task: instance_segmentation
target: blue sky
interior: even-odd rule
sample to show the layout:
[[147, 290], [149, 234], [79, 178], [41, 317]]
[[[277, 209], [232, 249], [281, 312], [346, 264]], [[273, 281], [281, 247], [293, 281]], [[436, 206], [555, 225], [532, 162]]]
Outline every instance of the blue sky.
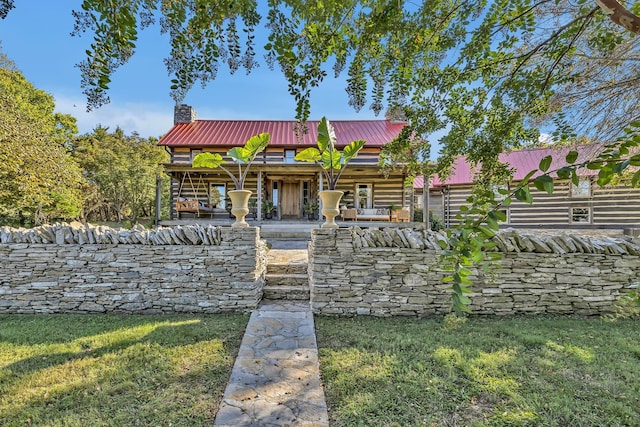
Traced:
[[[81, 0], [66, 1], [30, 0], [15, 2], [16, 6], [0, 24], [0, 39], [3, 51], [34, 86], [47, 92], [55, 98], [57, 111], [70, 114], [77, 118], [80, 133], [90, 132], [98, 125], [107, 126], [113, 130], [119, 125], [128, 135], [136, 130], [143, 137], [160, 136], [168, 131], [173, 123], [173, 101], [169, 95], [170, 79], [163, 62], [169, 51], [168, 35], [160, 35], [158, 26], [140, 32], [135, 56], [113, 76], [109, 94], [111, 103], [89, 113], [86, 112], [86, 101], [80, 86], [80, 74], [75, 65], [81, 61], [92, 40], [92, 36], [70, 37], [74, 22], [71, 11], [80, 9]], [[270, 71], [260, 56], [261, 66], [248, 76], [242, 69], [232, 76], [222, 65], [217, 78], [204, 89], [197, 83], [183, 102], [195, 108], [200, 119], [272, 119], [293, 120], [295, 115], [295, 104], [288, 92], [286, 82], [278, 70]], [[365, 106], [358, 114], [348, 105], [344, 78], [336, 81], [331, 74], [321, 87], [315, 89], [311, 101], [311, 120], [326, 116], [331, 120], [362, 119], [379, 119]], [[256, 46], [261, 47], [265, 42], [258, 41]]]

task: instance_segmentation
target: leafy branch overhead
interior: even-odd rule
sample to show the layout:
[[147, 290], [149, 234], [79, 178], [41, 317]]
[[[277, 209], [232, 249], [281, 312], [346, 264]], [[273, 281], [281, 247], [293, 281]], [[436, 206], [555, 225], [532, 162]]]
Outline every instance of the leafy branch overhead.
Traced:
[[[111, 75], [128, 61], [135, 52], [140, 31], [159, 23], [161, 31], [169, 36], [170, 50], [165, 62], [172, 79], [171, 94], [179, 102], [196, 82], [206, 85], [216, 78], [220, 66], [226, 66], [233, 73], [242, 68], [249, 72], [257, 67], [262, 53], [267, 66], [279, 68], [288, 82], [288, 89], [296, 104], [296, 117], [304, 122], [309, 116], [312, 90], [322, 85], [329, 75], [345, 76], [349, 103], [356, 111], [366, 107], [377, 113], [386, 110], [403, 110], [411, 131], [406, 134], [419, 136], [432, 144], [438, 139], [442, 148], [441, 173], [457, 155], [466, 155], [472, 161], [487, 161], [506, 149], [537, 140], [540, 124], [563, 136], [582, 132], [595, 139], [613, 139], [632, 121], [639, 119], [635, 101], [638, 97], [637, 73], [638, 45], [636, 33], [640, 2], [592, 1], [547, 0], [485, 1], [452, 2], [443, 0], [416, 2], [377, 0], [307, 2], [272, 0], [265, 5], [253, 0], [230, 1], [84, 0], [75, 15], [75, 36], [87, 31], [94, 37], [80, 66], [90, 109], [107, 102]], [[265, 23], [269, 40], [259, 40], [256, 29]], [[13, 1], [1, 0], [0, 11], [7, 13], [13, 6]]]

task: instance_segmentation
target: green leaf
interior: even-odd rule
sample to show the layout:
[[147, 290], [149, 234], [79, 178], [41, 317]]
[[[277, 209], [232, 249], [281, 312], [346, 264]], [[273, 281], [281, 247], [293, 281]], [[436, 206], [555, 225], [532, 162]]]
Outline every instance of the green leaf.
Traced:
[[491, 229], [488, 227], [484, 225], [479, 225], [478, 228], [480, 233], [482, 233], [485, 237], [490, 238], [492, 238], [495, 234], [495, 232]]
[[362, 149], [365, 144], [365, 140], [355, 140], [348, 144], [343, 150], [343, 158], [345, 163], [350, 161], [353, 158], [357, 157], [358, 152]]
[[477, 252], [473, 254], [472, 259], [474, 263], [479, 263], [483, 261], [485, 257], [484, 253], [482, 252]]
[[530, 190], [528, 186], [526, 186], [518, 189], [514, 194], [515, 197], [519, 200], [525, 203], [529, 204], [533, 203], [533, 199], [530, 193]]
[[533, 182], [534, 185], [538, 190], [546, 192], [548, 194], [553, 194], [554, 188], [554, 182], [552, 177], [546, 174], [545, 175], [541, 175], [535, 178]]
[[337, 151], [324, 151], [321, 156], [322, 165], [323, 169], [327, 170], [332, 168], [337, 170], [341, 169], [341, 154]]
[[270, 139], [270, 133], [261, 133], [251, 137], [245, 144], [244, 148], [245, 152], [244, 154], [248, 155], [249, 160], [255, 157], [256, 155], [265, 150], [269, 143]]
[[489, 216], [488, 216], [486, 220], [486, 222], [489, 228], [493, 230], [499, 230], [499, 225], [495, 217]]
[[594, 170], [598, 170], [602, 168], [603, 162], [601, 161], [591, 161], [586, 164], [587, 169]]
[[230, 157], [235, 161], [242, 163], [248, 162], [250, 157], [249, 155], [249, 151], [241, 147], [234, 147], [228, 151], [227, 154]]
[[573, 168], [569, 167], [561, 167], [557, 172], [558, 178], [561, 179], [569, 179], [573, 170]]
[[640, 170], [639, 170], [635, 172], [631, 180], [631, 183], [632, 187], [640, 187]]
[[572, 164], [577, 160], [578, 156], [578, 152], [573, 150], [566, 154], [566, 159], [565, 159], [568, 164]]
[[336, 137], [334, 128], [326, 117], [322, 117], [318, 125], [318, 149], [322, 152], [329, 150], [333, 151], [335, 149]]
[[221, 165], [225, 163], [224, 159], [220, 154], [216, 153], [211, 153], [207, 152], [205, 153], [201, 153], [195, 156], [191, 165], [195, 168], [217, 168]]
[[571, 173], [571, 181], [574, 186], [578, 186], [579, 184], [579, 177], [577, 174], [575, 168]]
[[458, 273], [461, 277], [465, 277], [471, 275], [472, 273], [472, 271], [471, 270], [467, 268], [462, 267], [458, 269]]
[[322, 159], [322, 155], [318, 149], [314, 147], [310, 147], [298, 153], [294, 158], [296, 161], [313, 162], [318, 162]]
[[522, 182], [527, 183], [531, 178], [537, 171], [538, 170], [533, 170], [528, 173], [527, 174], [522, 180]]
[[602, 168], [599, 172], [597, 180], [597, 184], [600, 186], [604, 186], [610, 183], [613, 177], [613, 174], [610, 168]]
[[544, 172], [547, 172], [552, 162], [552, 157], [550, 156], [544, 156], [546, 157], [542, 158], [539, 164], [539, 169]]

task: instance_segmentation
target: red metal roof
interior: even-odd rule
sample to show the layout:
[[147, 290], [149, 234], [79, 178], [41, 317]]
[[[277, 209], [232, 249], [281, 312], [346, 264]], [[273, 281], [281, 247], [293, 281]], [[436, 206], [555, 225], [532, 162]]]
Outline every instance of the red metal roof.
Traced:
[[[565, 159], [567, 154], [571, 151], [577, 151], [579, 154], [577, 162], [582, 162], [592, 158], [602, 149], [602, 145], [596, 144], [554, 148], [545, 148], [514, 151], [507, 153], [499, 154], [499, 160], [504, 163], [508, 163], [514, 170], [513, 181], [520, 181], [531, 171], [538, 168], [541, 159], [550, 155], [553, 159], [549, 171], [553, 171], [567, 165]], [[470, 164], [466, 162], [466, 157], [460, 156], [454, 161], [451, 174], [443, 183], [437, 175], [432, 179], [430, 188], [451, 185], [459, 185], [472, 184], [476, 169], [472, 169]], [[577, 173], [582, 176], [595, 175], [599, 172], [584, 168]], [[414, 178], [414, 188], [423, 188], [424, 180], [422, 176]], [[534, 177], [541, 174], [537, 173]]]
[[[308, 133], [302, 136], [300, 141], [296, 136], [295, 130], [296, 121], [256, 121], [234, 120], [197, 120], [190, 123], [178, 123], [159, 141], [158, 145], [175, 147], [182, 146], [196, 147], [213, 146], [242, 146], [250, 137], [263, 132], [267, 132], [271, 135], [270, 146], [278, 147], [285, 146], [316, 146], [318, 121], [307, 121]], [[366, 147], [381, 147], [395, 138], [406, 124], [405, 122], [392, 122], [384, 120], [330, 121], [336, 132], [338, 146], [344, 146], [354, 140], [361, 139], [366, 140]]]

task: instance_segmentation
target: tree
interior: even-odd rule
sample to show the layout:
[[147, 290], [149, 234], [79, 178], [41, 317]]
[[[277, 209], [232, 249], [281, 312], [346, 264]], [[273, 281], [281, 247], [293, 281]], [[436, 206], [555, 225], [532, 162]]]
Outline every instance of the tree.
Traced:
[[67, 137], [76, 132], [75, 119], [70, 116], [54, 113], [54, 102], [52, 97], [45, 92], [34, 88], [15, 67], [6, 56], [0, 53], [0, 103], [0, 222], [8, 224], [35, 225], [54, 219], [70, 219], [78, 217], [83, 202], [82, 191], [83, 180], [80, 169], [70, 156], [65, 146], [68, 141]]
[[167, 161], [167, 153], [156, 145], [158, 141], [153, 138], [145, 139], [136, 135], [126, 136], [120, 128], [111, 133], [105, 127], [97, 127], [92, 133], [81, 136], [75, 142], [74, 155], [82, 166], [90, 186], [84, 210], [86, 220], [122, 221], [127, 217], [133, 224], [141, 217], [150, 217], [154, 211], [156, 182], [158, 177], [164, 177], [160, 164]]

